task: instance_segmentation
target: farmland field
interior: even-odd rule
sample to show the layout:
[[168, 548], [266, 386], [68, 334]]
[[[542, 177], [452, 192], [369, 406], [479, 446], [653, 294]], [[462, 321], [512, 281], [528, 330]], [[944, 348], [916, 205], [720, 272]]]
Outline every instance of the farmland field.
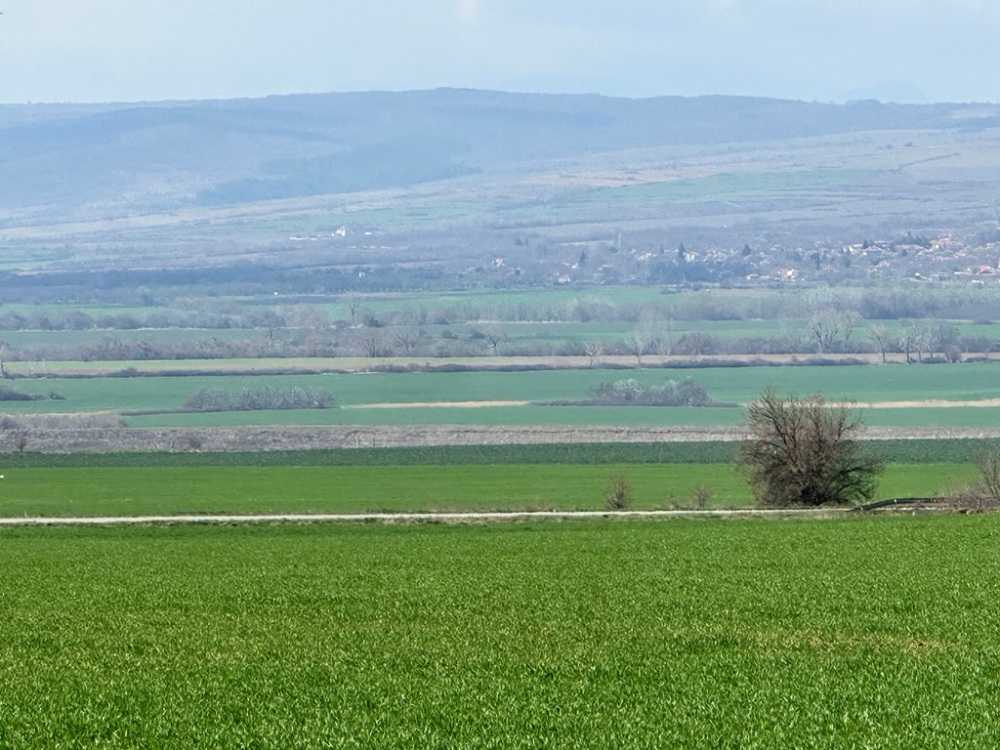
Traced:
[[[865, 95], [842, 105], [756, 97], [536, 95], [452, 88], [182, 102], [143, 95], [132, 81], [135, 102], [0, 105], [0, 358], [0, 748], [343, 748], [347, 750], [671, 750], [1000, 749], [1000, 296], [1000, 104], [884, 104]], [[429, 56], [380, 54], [399, 34], [425, 47], [443, 32], [474, 74], [476, 51], [505, 80], [490, 28], [521, 37], [521, 78], [530, 83], [534, 43], [552, 77], [573, 41], [616, 42], [629, 55], [603, 55], [608, 82], [636, 55], [684, 53], [683, 45], [632, 22], [591, 28], [584, 2], [567, 25], [545, 8], [485, 8], [470, 0], [400, 13], [313, 14], [304, 28], [287, 6], [262, 30], [298, 40], [292, 55], [363, 52], [377, 57], [376, 79], [406, 57], [417, 77]], [[83, 51], [63, 32], [61, 57], [29, 43], [14, 47], [80, 68], [56, 79], [72, 94], [74, 77], [114, 89], [131, 82], [86, 73], [90, 51], [115, 53], [137, 11], [104, 24], [88, 17]], [[155, 37], [188, 36], [178, 73], [211, 66], [183, 9], [153, 25]], [[255, 58], [253, 2], [222, 29], [243, 43], [231, 62]], [[922, 41], [911, 12], [895, 42], [941, 65]], [[728, 12], [709, 56], [736, 59], [727, 40], [742, 20]], [[694, 39], [699, 13], [632, 12], [661, 17]], [[226, 33], [207, 36], [214, 50], [233, 46]], [[950, 20], [931, 31], [942, 40], [961, 26]], [[267, 85], [246, 74], [236, 84]]]
[[[433, 408], [439, 402], [538, 402], [586, 399], [592, 388], [603, 381], [630, 377], [650, 386], [672, 379], [692, 378], [706, 387], [715, 400], [739, 405], [753, 399], [767, 385], [798, 395], [820, 391], [832, 400], [870, 402], [938, 399], [964, 401], [1000, 398], [1000, 370], [996, 364], [961, 364], [918, 367], [890, 366], [787, 367], [615, 370], [566, 370], [530, 372], [385, 373], [317, 375], [99, 378], [85, 379], [50, 378], [17, 380], [16, 389], [41, 396], [54, 391], [65, 399], [3, 403], [4, 412], [170, 411], [180, 408], [188, 396], [202, 388], [278, 387], [303, 386], [327, 389], [344, 408], [377, 404], [420, 404], [428, 408], [342, 409], [289, 412], [253, 412], [198, 414], [161, 414], [131, 418], [133, 426], [273, 424], [509, 424], [734, 425], [743, 417], [741, 408], [673, 408], [518, 406], [499, 405], [480, 408]], [[870, 410], [865, 420], [872, 425], [987, 426], [1000, 424], [1000, 408], [970, 408], [928, 409], [916, 407]]]
[[4, 618], [0, 619], [0, 673], [4, 674], [0, 746], [150, 746], [519, 747], [993, 748], [1000, 744], [998, 618], [997, 612], [1000, 521], [994, 516], [804, 522], [561, 523], [482, 527], [314, 527], [6, 530], [0, 533]]
[[[4, 470], [0, 488], [0, 516], [73, 516], [208, 513], [299, 513], [318, 512], [531, 510], [535, 509], [600, 510], [610, 478], [623, 475], [633, 485], [635, 509], [692, 507], [699, 487], [711, 492], [711, 507], [738, 507], [752, 504], [749, 488], [739, 468], [731, 464], [499, 464], [379, 466], [251, 466], [155, 466], [147, 466], [12, 467]], [[969, 463], [890, 464], [879, 486], [878, 497], [929, 497], [956, 491], [974, 480], [975, 470]]]

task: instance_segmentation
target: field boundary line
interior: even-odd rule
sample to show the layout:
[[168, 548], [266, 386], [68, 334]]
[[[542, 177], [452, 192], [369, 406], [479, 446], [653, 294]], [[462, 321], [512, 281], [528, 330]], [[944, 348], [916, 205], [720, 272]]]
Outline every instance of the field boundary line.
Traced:
[[645, 511], [552, 511], [464, 512], [338, 513], [238, 514], [201, 514], [71, 517], [12, 517], [0, 518], [0, 527], [49, 526], [99, 526], [132, 525], [300, 523], [366, 523], [370, 522], [399, 523], [430, 522], [434, 523], [526, 521], [533, 520], [591, 520], [614, 519], [780, 517], [827, 517], [848, 514], [850, 509], [828, 509], [649, 510]]

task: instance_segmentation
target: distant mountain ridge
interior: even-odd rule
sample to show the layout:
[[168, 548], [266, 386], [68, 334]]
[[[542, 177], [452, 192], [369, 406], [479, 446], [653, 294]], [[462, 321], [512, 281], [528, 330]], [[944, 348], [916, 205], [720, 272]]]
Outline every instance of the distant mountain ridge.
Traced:
[[981, 128], [1000, 124], [1000, 108], [957, 104], [897, 105], [866, 101], [843, 105], [727, 96], [626, 99], [589, 95], [553, 95], [441, 89], [426, 91], [295, 95], [239, 100], [89, 105], [9, 105], [0, 107], [0, 211], [33, 211], [52, 216], [92, 208], [116, 213], [219, 205], [406, 186], [485, 171], [517, 163], [642, 147], [706, 145], [740, 141], [761, 141], [877, 130]]

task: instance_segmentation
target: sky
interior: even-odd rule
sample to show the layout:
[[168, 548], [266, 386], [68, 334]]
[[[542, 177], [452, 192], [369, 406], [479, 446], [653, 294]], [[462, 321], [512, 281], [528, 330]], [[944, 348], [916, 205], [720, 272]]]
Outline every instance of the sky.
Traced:
[[122, 101], [260, 96], [280, 93], [460, 87], [553, 92], [592, 92], [621, 96], [735, 94], [829, 101], [871, 97], [910, 101], [1000, 101], [1000, 0], [0, 0], [0, 102]]

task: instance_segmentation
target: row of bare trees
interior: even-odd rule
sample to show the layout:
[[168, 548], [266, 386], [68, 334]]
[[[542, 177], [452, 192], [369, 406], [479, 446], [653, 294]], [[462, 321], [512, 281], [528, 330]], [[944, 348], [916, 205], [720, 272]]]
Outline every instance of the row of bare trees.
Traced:
[[[921, 321], [908, 323], [898, 330], [893, 330], [883, 324], [874, 324], [868, 328], [868, 335], [880, 354], [883, 362], [887, 361], [887, 355], [891, 352], [904, 354], [907, 362], [923, 362], [926, 357], [938, 354], [943, 359], [953, 362], [961, 361], [963, 351], [971, 348], [967, 339], [963, 339], [957, 326], [948, 321], [928, 322]], [[982, 348], [977, 341], [976, 348]]]

